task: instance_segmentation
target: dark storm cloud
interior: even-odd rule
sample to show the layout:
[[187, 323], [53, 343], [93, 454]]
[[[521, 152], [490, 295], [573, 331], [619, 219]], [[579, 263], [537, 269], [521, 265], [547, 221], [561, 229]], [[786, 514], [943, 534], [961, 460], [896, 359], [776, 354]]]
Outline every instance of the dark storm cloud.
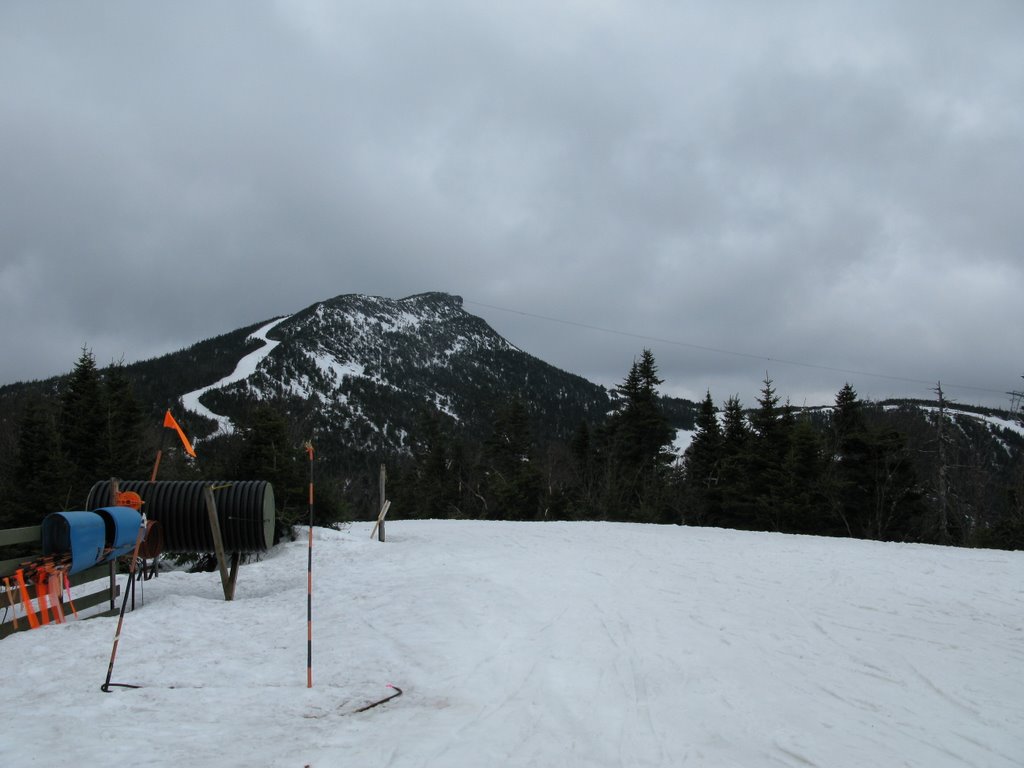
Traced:
[[864, 395], [928, 394], [930, 381], [983, 387], [952, 393], [962, 401], [1006, 404], [999, 391], [1019, 385], [1024, 346], [1020, 340], [1023, 226], [1015, 186], [1024, 173], [1023, 12], [1016, 3], [986, 3], [967, 10], [952, 3], [722, 3], [519, 3], [498, 8], [465, 2], [361, 4], [305, 1], [273, 3], [47, 5], [12, 2], [0, 9], [0, 309], [3, 382], [65, 372], [86, 343], [101, 361], [147, 357], [341, 293], [364, 292], [397, 297], [425, 290], [453, 291], [515, 343], [545, 360], [607, 384], [617, 382], [643, 346], [653, 347], [669, 391], [690, 396], [742, 394], [749, 403], [766, 371], [795, 402], [829, 400], [847, 379]]

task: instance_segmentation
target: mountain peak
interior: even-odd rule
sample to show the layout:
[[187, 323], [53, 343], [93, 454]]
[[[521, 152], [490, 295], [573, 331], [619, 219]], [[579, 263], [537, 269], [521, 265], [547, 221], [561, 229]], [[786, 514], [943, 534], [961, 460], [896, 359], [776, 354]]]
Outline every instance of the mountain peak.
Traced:
[[274, 399], [322, 434], [327, 432], [347, 446], [379, 450], [409, 450], [418, 422], [428, 413], [478, 435], [489, 429], [496, 409], [514, 398], [527, 403], [543, 434], [568, 434], [581, 420], [598, 418], [607, 408], [607, 393], [597, 385], [549, 365], [517, 349], [480, 318], [465, 311], [462, 297], [444, 292], [428, 292], [397, 299], [347, 293], [314, 304], [251, 335], [262, 347], [249, 353], [233, 375], [186, 396], [190, 409], [208, 418], [211, 411], [224, 432], [226, 421], [244, 413], [253, 401]]

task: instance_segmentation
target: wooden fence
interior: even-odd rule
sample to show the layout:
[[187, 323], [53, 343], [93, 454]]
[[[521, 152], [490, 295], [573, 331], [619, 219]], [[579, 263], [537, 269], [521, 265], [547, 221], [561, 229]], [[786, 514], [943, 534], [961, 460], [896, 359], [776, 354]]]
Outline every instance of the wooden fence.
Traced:
[[[108, 607], [97, 615], [116, 614], [115, 601], [121, 591], [116, 579], [116, 561], [96, 565], [69, 578], [73, 593], [72, 598], [76, 612], [84, 612], [104, 604]], [[41, 525], [21, 528], [0, 530], [0, 557], [8, 549], [18, 546], [29, 550], [27, 554], [0, 561], [0, 578], [12, 575], [21, 563], [41, 554]], [[0, 639], [14, 632], [28, 629], [29, 625], [21, 609], [21, 598], [16, 589], [13, 596], [15, 607], [11, 606], [7, 594], [0, 583]], [[17, 610], [19, 627], [15, 628], [13, 619]], [[64, 611], [70, 614], [70, 606]], [[93, 610], [88, 615], [96, 615]]]

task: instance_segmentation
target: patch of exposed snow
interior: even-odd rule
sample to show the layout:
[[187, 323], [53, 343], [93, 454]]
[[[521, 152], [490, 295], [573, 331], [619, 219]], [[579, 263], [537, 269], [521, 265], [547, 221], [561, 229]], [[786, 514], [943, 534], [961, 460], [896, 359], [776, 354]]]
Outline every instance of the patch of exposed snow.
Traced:
[[671, 448], [672, 452], [681, 457], [692, 442], [694, 437], [697, 433], [696, 430], [687, 430], [679, 429], [676, 432]]
[[424, 319], [419, 316], [407, 311], [403, 311], [391, 318], [379, 320], [382, 332], [406, 332], [419, 326]]
[[334, 382], [336, 386], [341, 384], [343, 378], [355, 378], [364, 376], [365, 367], [353, 361], [342, 362], [332, 355], [326, 354], [314, 356], [313, 360], [318, 369], [324, 374], [327, 379]]
[[991, 426], [1012, 431], [1020, 435], [1024, 436], [1024, 427], [1019, 420], [1008, 420], [993, 416], [989, 416], [984, 419]]

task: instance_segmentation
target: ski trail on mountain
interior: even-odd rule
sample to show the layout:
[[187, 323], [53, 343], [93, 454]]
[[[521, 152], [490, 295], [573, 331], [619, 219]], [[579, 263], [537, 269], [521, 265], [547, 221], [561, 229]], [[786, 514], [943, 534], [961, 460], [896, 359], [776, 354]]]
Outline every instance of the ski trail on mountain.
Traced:
[[206, 392], [223, 387], [242, 380], [253, 374], [262, 360], [266, 358], [280, 342], [268, 339], [268, 332], [292, 316], [286, 316], [267, 323], [246, 338], [262, 341], [265, 345], [241, 358], [231, 374], [212, 384], [186, 394], [181, 397], [184, 408], [206, 418], [216, 421], [218, 425], [217, 429], [211, 436], [232, 434], [234, 430], [233, 422], [227, 417], [213, 412], [201, 403], [200, 399]]

